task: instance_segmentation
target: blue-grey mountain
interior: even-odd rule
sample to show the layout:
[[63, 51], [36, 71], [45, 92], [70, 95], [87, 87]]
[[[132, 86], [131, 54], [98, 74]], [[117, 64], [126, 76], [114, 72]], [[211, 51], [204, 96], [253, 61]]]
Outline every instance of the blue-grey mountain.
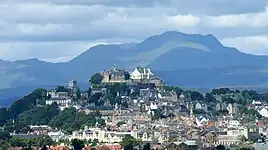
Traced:
[[31, 59], [11, 62], [0, 60], [0, 89], [15, 88], [23, 88], [37, 86], [48, 86], [60, 84], [64, 84], [71, 79], [75, 79], [83, 83], [87, 83], [89, 78], [93, 73], [105, 70], [111, 67], [125, 68], [131, 71], [135, 66], [146, 66], [151, 68], [155, 74], [159, 76], [169, 84], [176, 85], [187, 88], [211, 88], [221, 86], [248, 87], [265, 87], [268, 83], [268, 56], [257, 56], [242, 53], [234, 48], [224, 46], [212, 35], [188, 34], [172, 31], [150, 37], [140, 43], [122, 44], [99, 45], [89, 49], [69, 62], [59, 63], [50, 63], [41, 61], [37, 59]]

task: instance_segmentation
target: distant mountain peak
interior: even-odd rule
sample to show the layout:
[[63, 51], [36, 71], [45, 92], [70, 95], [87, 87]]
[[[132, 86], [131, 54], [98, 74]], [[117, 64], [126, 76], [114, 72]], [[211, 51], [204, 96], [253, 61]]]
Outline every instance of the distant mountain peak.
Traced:
[[49, 64], [51, 63], [47, 62], [41, 60], [37, 58], [28, 58], [30, 59], [20, 60], [14, 61], [14, 63], [20, 64], [33, 66], [43, 64]]

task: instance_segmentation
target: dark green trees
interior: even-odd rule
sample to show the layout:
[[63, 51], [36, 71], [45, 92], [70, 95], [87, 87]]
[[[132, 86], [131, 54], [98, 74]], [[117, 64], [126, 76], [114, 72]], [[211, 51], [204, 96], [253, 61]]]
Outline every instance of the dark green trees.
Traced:
[[90, 81], [91, 84], [100, 84], [102, 82], [103, 78], [103, 76], [99, 73], [94, 74], [91, 78]]
[[85, 146], [83, 141], [77, 139], [73, 139], [75, 140], [72, 140], [71, 145], [73, 146], [74, 150], [82, 150], [84, 147]]

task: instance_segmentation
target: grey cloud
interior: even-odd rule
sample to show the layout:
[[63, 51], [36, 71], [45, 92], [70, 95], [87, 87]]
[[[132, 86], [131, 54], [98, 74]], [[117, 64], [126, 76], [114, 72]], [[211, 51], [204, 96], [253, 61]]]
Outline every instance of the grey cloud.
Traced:
[[[176, 9], [178, 13], [182, 13], [187, 14], [187, 13], [196, 14], [217, 15], [222, 14], [236, 14], [240, 13], [259, 12], [264, 10], [266, 5], [268, 4], [268, 0], [30, 0], [26, 2], [41, 3], [48, 3], [64, 5], [100, 5], [116, 7], [149, 7], [158, 6], [172, 8]], [[22, 2], [19, 0], [5, 0], [7, 1]]]
[[[267, 0], [196, 0], [113, 0], [27, 0], [27, 2], [19, 0], [8, 0], [0, 2], [0, 50], [7, 55], [1, 55], [2, 58], [13, 59], [32, 57], [38, 57], [46, 60], [57, 61], [65, 60], [78, 53], [73, 53], [74, 50], [78, 49], [82, 51], [86, 49], [88, 41], [95, 42], [99, 42], [106, 41], [107, 43], [120, 42], [139, 41], [152, 35], [161, 33], [170, 30], [174, 30], [189, 33], [214, 34], [220, 39], [225, 38], [231, 39], [227, 42], [238, 45], [241, 40], [236, 40], [236, 42], [231, 42], [233, 37], [268, 35], [268, 30], [265, 28], [266, 22], [262, 22], [254, 28], [244, 23], [242, 28], [238, 22], [238, 26], [231, 28], [223, 25], [218, 28], [213, 28], [214, 22], [211, 22], [206, 18], [224, 16], [227, 14], [235, 15], [241, 13], [249, 14], [253, 16], [263, 11], [268, 2]], [[45, 54], [51, 49], [56, 50], [53, 56]], [[264, 13], [257, 18], [265, 18], [267, 13]], [[21, 46], [24, 51], [16, 51]], [[25, 54], [20, 57], [19, 53]], [[12, 53], [18, 54], [13, 56]], [[120, 40], [112, 40], [114, 39], [122, 39]], [[63, 48], [65, 46], [70, 48]]]

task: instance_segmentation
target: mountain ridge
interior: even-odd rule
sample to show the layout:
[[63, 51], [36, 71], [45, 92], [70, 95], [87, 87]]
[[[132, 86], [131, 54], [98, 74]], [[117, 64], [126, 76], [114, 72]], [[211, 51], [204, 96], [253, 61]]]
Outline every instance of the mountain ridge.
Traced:
[[[217, 68], [221, 68], [236, 67], [245, 67], [266, 68], [268, 65], [268, 56], [259, 56], [243, 53], [236, 49], [236, 48], [224, 46], [216, 37], [211, 34], [202, 35], [200, 34], [188, 34], [175, 31], [168, 31], [158, 35], [151, 36], [142, 41], [137, 43], [115, 44], [103, 44], [92, 47], [68, 62], [54, 63], [42, 61], [38, 59], [29, 59], [10, 62], [10, 61], [0, 61], [0, 76], [4, 84], [0, 85], [0, 89], [28, 86], [41, 85], [48, 85], [63, 84], [72, 79], [76, 79], [82, 82], [87, 82], [89, 78], [93, 73], [102, 71], [111, 67], [124, 68], [128, 70], [132, 70], [137, 66], [146, 66], [157, 72], [169, 71], [174, 72], [183, 70], [208, 69], [217, 70]], [[198, 87], [213, 87], [213, 84], [199, 84]], [[177, 79], [173, 76], [174, 83], [180, 84]], [[191, 78], [198, 78], [197, 74]], [[213, 76], [207, 75], [211, 78], [215, 78]], [[165, 76], [162, 77], [165, 81]]]

